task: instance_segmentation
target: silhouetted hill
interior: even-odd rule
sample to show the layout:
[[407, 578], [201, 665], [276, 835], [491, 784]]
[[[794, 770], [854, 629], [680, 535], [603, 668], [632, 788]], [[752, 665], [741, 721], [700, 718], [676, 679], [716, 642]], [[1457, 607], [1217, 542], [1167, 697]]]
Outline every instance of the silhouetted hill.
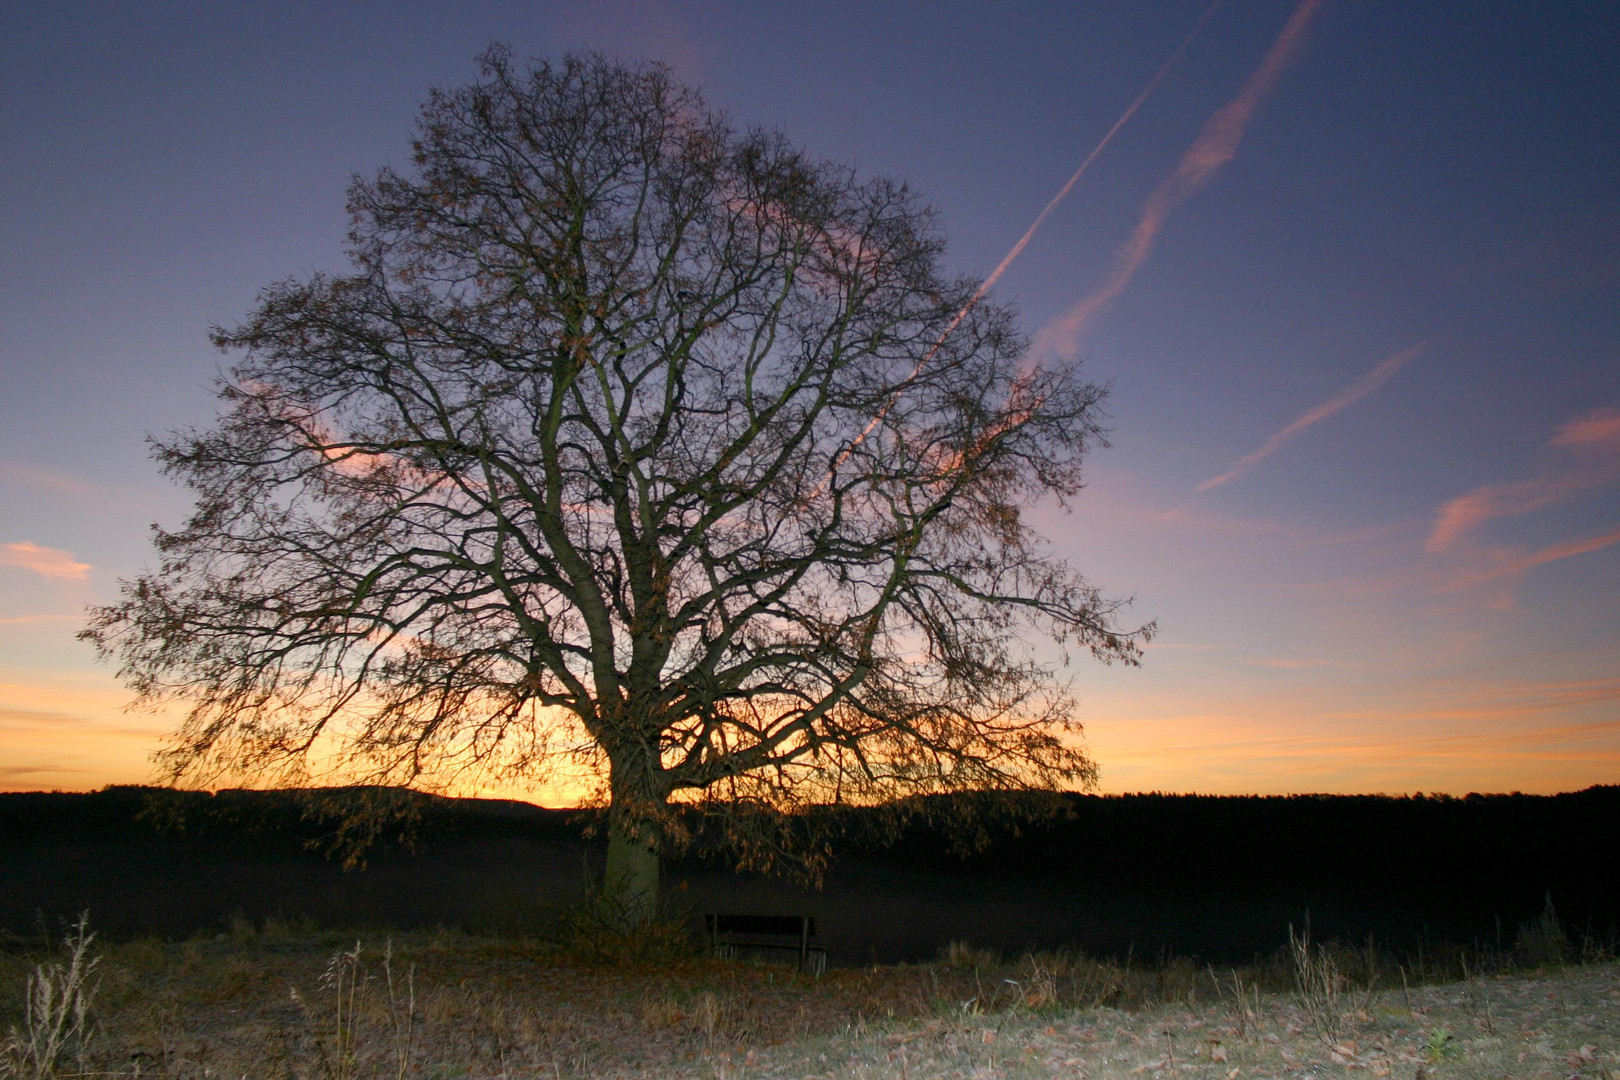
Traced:
[[[1071, 796], [1067, 814], [1031, 826], [991, 826], [986, 848], [963, 859], [942, 830], [914, 825], [890, 848], [846, 842], [822, 892], [812, 893], [695, 859], [670, 867], [671, 895], [691, 909], [815, 914], [836, 960], [926, 957], [955, 937], [1006, 948], [1078, 944], [1097, 953], [1168, 949], [1220, 960], [1273, 949], [1308, 912], [1319, 935], [1359, 940], [1369, 933], [1395, 945], [1442, 940], [1511, 944], [1517, 925], [1538, 913], [1549, 892], [1570, 930], [1612, 940], [1620, 920], [1620, 786], [1559, 795], [1209, 797], [1167, 795]], [[578, 814], [507, 801], [441, 798], [377, 790], [358, 797], [403, 801], [412, 827], [383, 829], [362, 870], [348, 872], [321, 854], [341, 838], [338, 804], [353, 793], [222, 792], [214, 794], [114, 787], [94, 794], [0, 794], [0, 926], [18, 935], [87, 907], [104, 933], [180, 935], [223, 926], [231, 915], [308, 917], [325, 926], [463, 925], [486, 929], [540, 929], [583, 898], [586, 864], [600, 855]]]

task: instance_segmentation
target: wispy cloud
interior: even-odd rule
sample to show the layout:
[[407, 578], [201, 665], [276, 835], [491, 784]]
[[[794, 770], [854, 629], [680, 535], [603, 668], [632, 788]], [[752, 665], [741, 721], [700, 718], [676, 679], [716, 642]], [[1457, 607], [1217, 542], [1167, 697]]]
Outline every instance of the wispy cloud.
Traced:
[[65, 775], [77, 775], [77, 770], [64, 767], [48, 765], [22, 765], [20, 766], [0, 766], [0, 791], [15, 792], [39, 789], [50, 779]]
[[0, 482], [11, 482], [76, 495], [88, 495], [94, 492], [91, 484], [22, 462], [0, 459]]
[[29, 615], [0, 618], [0, 626], [28, 625], [49, 622], [79, 622], [85, 617], [77, 614], [35, 614]]
[[1556, 504], [1571, 494], [1592, 486], [1593, 478], [1575, 474], [1542, 477], [1512, 484], [1485, 486], [1448, 501], [1437, 513], [1434, 527], [1424, 546], [1432, 554], [1442, 554], [1452, 549], [1480, 525], [1497, 518], [1522, 515]]
[[1449, 588], [1455, 590], [1519, 574], [1537, 566], [1603, 549], [1620, 542], [1620, 528], [1598, 536], [1555, 544], [1524, 554], [1497, 552], [1497, 564], [1485, 570], [1465, 575], [1455, 580]]
[[1551, 441], [1552, 445], [1569, 448], [1579, 452], [1620, 453], [1620, 408], [1602, 407], [1568, 421], [1561, 426]]
[[[1529, 480], [1500, 485], [1486, 485], [1444, 503], [1437, 512], [1434, 526], [1425, 545], [1430, 554], [1445, 554], [1464, 542], [1478, 527], [1494, 519], [1522, 515], [1552, 506], [1579, 492], [1620, 482], [1620, 410], [1605, 406], [1574, 418], [1560, 426], [1549, 444], [1570, 451], [1576, 459], [1566, 467]], [[1510, 572], [1476, 579], [1487, 580]]]
[[61, 730], [73, 728], [87, 728], [95, 726], [92, 721], [82, 716], [65, 712], [11, 707], [0, 701], [0, 729]]
[[1200, 483], [1195, 490], [1201, 493], [1236, 479], [1305, 430], [1368, 396], [1420, 353], [1424, 346], [1420, 344], [1390, 355], [1347, 388], [1327, 401], [1307, 411], [1265, 441], [1260, 448], [1236, 462], [1227, 472]]
[[1035, 352], [1072, 356], [1078, 351], [1080, 337], [1091, 320], [1126, 288], [1151, 251], [1157, 237], [1172, 212], [1205, 185], [1221, 167], [1233, 158], [1253, 115], [1305, 38], [1306, 31], [1322, 0], [1301, 0], [1263, 61], [1236, 96], [1209, 119], [1172, 174], [1148, 197], [1136, 230], [1116, 254], [1114, 264], [1103, 284], [1064, 314], [1038, 331], [1034, 345]]
[[71, 552], [42, 546], [24, 541], [0, 546], [0, 565], [11, 566], [31, 571], [48, 578], [64, 580], [85, 580], [92, 566], [75, 560]]

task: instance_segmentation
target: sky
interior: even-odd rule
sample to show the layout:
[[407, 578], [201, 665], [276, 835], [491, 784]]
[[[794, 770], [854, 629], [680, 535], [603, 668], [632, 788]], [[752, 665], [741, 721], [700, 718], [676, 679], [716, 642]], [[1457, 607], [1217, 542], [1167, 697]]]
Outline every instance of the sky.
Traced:
[[350, 176], [408, 164], [413, 117], [430, 87], [466, 84], [490, 42], [552, 60], [573, 49], [666, 62], [742, 126], [777, 127], [815, 155], [906, 180], [940, 210], [954, 271], [990, 276], [1092, 153], [1096, 154], [993, 285], [1016, 309], [1039, 357], [1076, 357], [1109, 388], [1110, 446], [1090, 458], [1088, 486], [1068, 509], [1032, 509], [1053, 550], [1161, 630], [1139, 669], [1068, 666], [1103, 790], [1219, 793], [1561, 791], [1620, 781], [1620, 15], [1614, 3], [1362, 0], [1072, 0], [1050, 3], [624, 3], [64, 4], [15, 1], [0, 8], [0, 791], [143, 783], [171, 717], [125, 711], [130, 696], [76, 635], [85, 611], [153, 562], [149, 525], [178, 525], [189, 504], [146, 455], [146, 436], [211, 421], [213, 380], [231, 361], [207, 344], [208, 326], [237, 322], [271, 281], [343, 268], [344, 192]]

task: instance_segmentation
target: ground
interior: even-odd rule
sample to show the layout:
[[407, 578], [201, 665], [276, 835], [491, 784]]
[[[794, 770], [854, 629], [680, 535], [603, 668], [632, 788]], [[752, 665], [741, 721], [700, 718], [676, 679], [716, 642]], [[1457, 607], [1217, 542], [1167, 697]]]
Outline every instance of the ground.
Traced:
[[[452, 932], [348, 936], [239, 925], [234, 933], [182, 942], [96, 943], [94, 1032], [81, 1058], [67, 1046], [55, 1075], [294, 1078], [671, 1077], [1115, 1078], [1386, 1077], [1620, 1080], [1620, 965], [1610, 962], [1546, 966], [1419, 986], [1433, 971], [1354, 964], [1359, 952], [1318, 950], [1240, 969], [1217, 969], [1178, 959], [1144, 968], [1053, 953], [1009, 960], [957, 947], [935, 964], [833, 970], [816, 980], [787, 969], [688, 958], [605, 963], [556, 944], [480, 938]], [[23, 988], [45, 956], [15, 944], [0, 957], [1, 1022], [26, 1036]], [[10, 1072], [38, 1076], [14, 1060]]]

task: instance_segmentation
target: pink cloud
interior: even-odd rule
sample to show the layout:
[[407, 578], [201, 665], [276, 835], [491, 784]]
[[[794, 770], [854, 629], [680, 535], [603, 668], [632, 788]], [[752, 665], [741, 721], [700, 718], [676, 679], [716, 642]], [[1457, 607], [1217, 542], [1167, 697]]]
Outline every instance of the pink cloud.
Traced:
[[1437, 514], [1435, 526], [1426, 543], [1426, 549], [1432, 554], [1441, 554], [1449, 550], [1481, 524], [1496, 518], [1526, 514], [1560, 502], [1570, 494], [1593, 485], [1593, 478], [1577, 475], [1544, 477], [1512, 484], [1482, 487], [1447, 502]]
[[1450, 588], [1454, 590], [1522, 573], [1534, 567], [1603, 549], [1620, 542], [1620, 528], [1603, 535], [1551, 545], [1527, 554], [1511, 555], [1501, 552], [1495, 553], [1501, 561], [1491, 568], [1459, 578]]
[[1620, 408], [1602, 407], [1568, 421], [1561, 426], [1551, 441], [1552, 445], [1569, 448], [1579, 451], [1596, 451], [1620, 454]]
[[1203, 492], [1238, 478], [1290, 440], [1310, 427], [1370, 395], [1402, 367], [1419, 354], [1423, 348], [1421, 344], [1396, 353], [1385, 359], [1338, 395], [1304, 413], [1284, 428], [1270, 436], [1260, 448], [1241, 459], [1229, 471], [1198, 484], [1196, 491]]
[[81, 481], [25, 463], [8, 460], [0, 460], [0, 479], [75, 495], [87, 495], [92, 493], [91, 486]]
[[1511, 484], [1483, 486], [1446, 502], [1439, 510], [1425, 548], [1432, 554], [1442, 554], [1454, 548], [1483, 523], [1497, 518], [1522, 515], [1554, 505], [1576, 493], [1620, 481], [1620, 410], [1605, 406], [1569, 420], [1559, 427], [1549, 444], [1577, 453], [1583, 460], [1557, 472]]
[[65, 580], [85, 580], [92, 565], [75, 561], [71, 552], [37, 545], [26, 541], [0, 546], [0, 565], [11, 566], [28, 570], [49, 578]]
[[1116, 254], [1114, 265], [1104, 283], [1064, 314], [1041, 329], [1035, 339], [1035, 351], [1072, 357], [1078, 350], [1079, 339], [1092, 318], [1124, 290], [1151, 251], [1155, 241], [1172, 211], [1201, 189], [1223, 165], [1232, 160], [1256, 110], [1303, 41], [1310, 22], [1319, 7], [1321, 0], [1301, 0], [1259, 67], [1236, 96], [1209, 119], [1172, 174], [1149, 196], [1135, 231]]

